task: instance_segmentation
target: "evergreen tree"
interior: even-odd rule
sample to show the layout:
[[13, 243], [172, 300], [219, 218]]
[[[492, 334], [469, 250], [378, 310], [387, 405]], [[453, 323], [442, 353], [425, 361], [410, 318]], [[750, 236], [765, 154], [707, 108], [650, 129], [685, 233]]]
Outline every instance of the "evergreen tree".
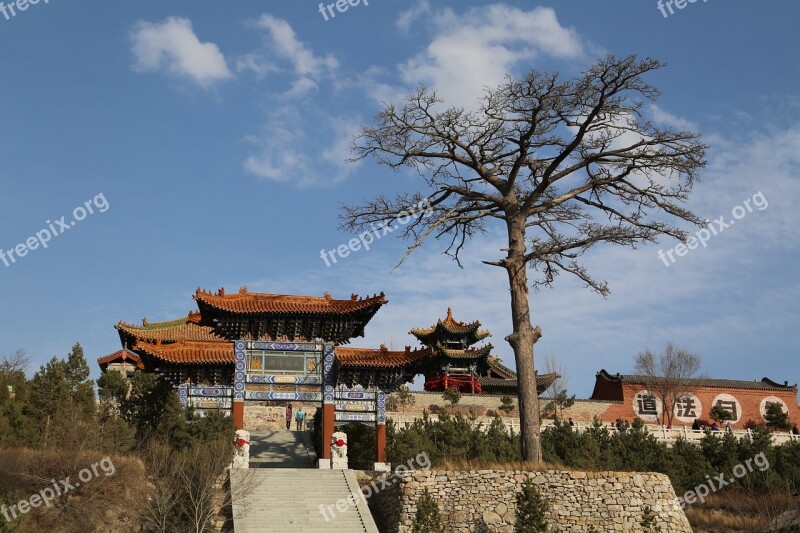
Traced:
[[98, 395], [101, 401], [108, 403], [114, 402], [118, 403], [126, 398], [130, 387], [128, 380], [118, 371], [112, 370], [110, 371], [103, 371], [97, 381], [98, 391]]
[[82, 414], [90, 415], [94, 413], [96, 409], [95, 397], [93, 387], [93, 381], [89, 379], [90, 373], [89, 367], [84, 355], [83, 347], [77, 342], [73, 347], [67, 358], [65, 366], [65, 375], [72, 397], [72, 403], [73, 407], [78, 409]]
[[720, 405], [716, 405], [711, 408], [710, 413], [711, 418], [721, 423], [733, 419], [732, 413], [724, 408]]
[[499, 408], [502, 411], [508, 416], [514, 409], [514, 400], [509, 396], [505, 395], [500, 398], [501, 404]]
[[407, 384], [403, 384], [397, 391], [397, 399], [401, 407], [404, 408], [415, 404], [415, 398], [412, 394]]
[[439, 508], [436, 502], [426, 487], [417, 504], [417, 511], [412, 526], [412, 533], [444, 533], [444, 529]]
[[137, 428], [137, 436], [140, 440], [157, 434], [163, 437], [179, 436], [173, 434], [183, 423], [181, 407], [176, 392], [170, 383], [153, 374], [138, 372], [131, 378], [131, 387], [128, 397], [120, 401], [120, 412], [123, 418]]
[[790, 429], [791, 426], [788, 413], [784, 411], [780, 403], [774, 402], [768, 402], [766, 406], [765, 418], [767, 426], [771, 428], [785, 431]]
[[443, 396], [444, 400], [450, 403], [453, 409], [459, 402], [461, 397], [461, 391], [456, 387], [450, 387], [443, 392]]
[[521, 489], [517, 494], [517, 500], [516, 519], [514, 529], [514, 533], [543, 533], [547, 531], [547, 522], [546, 517], [549, 507], [547, 503], [541, 496], [538, 490], [529, 477], [524, 483]]

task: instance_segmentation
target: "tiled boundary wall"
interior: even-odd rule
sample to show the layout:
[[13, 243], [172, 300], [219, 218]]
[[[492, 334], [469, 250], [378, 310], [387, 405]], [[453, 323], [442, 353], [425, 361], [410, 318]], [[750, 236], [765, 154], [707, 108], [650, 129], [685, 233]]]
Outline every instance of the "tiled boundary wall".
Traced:
[[[622, 406], [622, 402], [617, 402], [605, 400], [590, 400], [578, 399], [572, 407], [564, 410], [563, 415], [565, 419], [571, 417], [577, 422], [586, 423], [591, 423], [595, 415], [605, 422], [613, 422], [618, 415], [614, 414]], [[407, 415], [412, 418], [426, 409], [429, 413], [441, 411], [451, 412], [453, 410], [448, 402], [444, 400], [440, 392], [412, 392], [411, 394], [414, 399], [414, 405], [401, 408], [390, 414], [403, 418]], [[477, 395], [463, 394], [455, 410], [466, 414], [471, 410], [479, 416], [487, 416], [491, 418], [495, 415], [506, 416], [500, 409], [502, 395]], [[518, 419], [517, 398], [511, 394], [514, 404], [515, 410], [509, 414], [510, 418]], [[540, 397], [540, 404], [542, 409], [549, 402], [548, 398]]]
[[456, 533], [490, 532], [512, 533], [515, 520], [516, 495], [525, 479], [530, 476], [550, 507], [548, 518], [551, 524], [557, 524], [560, 531], [587, 532], [593, 526], [596, 531], [640, 531], [646, 507], [653, 509], [654, 525], [671, 533], [691, 533], [692, 529], [680, 507], [667, 503], [675, 500], [675, 494], [667, 475], [649, 473], [587, 472], [548, 471], [544, 472], [502, 471], [442, 471], [422, 470], [395, 474], [397, 481], [388, 489], [370, 497], [370, 507], [379, 513], [389, 533], [410, 533], [419, 498], [426, 487], [439, 505], [446, 531]]

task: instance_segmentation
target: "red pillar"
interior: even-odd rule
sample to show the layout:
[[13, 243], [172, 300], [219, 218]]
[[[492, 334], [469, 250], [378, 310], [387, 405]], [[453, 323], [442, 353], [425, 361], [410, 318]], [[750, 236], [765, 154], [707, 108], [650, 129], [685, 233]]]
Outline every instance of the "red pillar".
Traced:
[[376, 442], [377, 446], [376, 453], [376, 462], [381, 463], [385, 463], [387, 458], [386, 453], [386, 428], [385, 424], [378, 424], [376, 427]]
[[235, 426], [237, 430], [244, 429], [244, 399], [233, 399], [233, 405], [232, 414]]
[[335, 405], [331, 403], [323, 404], [322, 421], [323, 430], [322, 435], [322, 459], [331, 459], [330, 442], [334, 432]]

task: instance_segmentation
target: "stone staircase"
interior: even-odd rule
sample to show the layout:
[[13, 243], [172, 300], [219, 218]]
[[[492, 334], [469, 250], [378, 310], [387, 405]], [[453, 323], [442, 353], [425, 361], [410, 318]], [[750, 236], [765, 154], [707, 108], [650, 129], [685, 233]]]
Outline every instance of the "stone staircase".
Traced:
[[361, 498], [353, 498], [355, 505], [351, 505], [348, 500], [351, 495], [360, 493], [354, 471], [348, 470], [320, 470], [310, 467], [314, 452], [305, 445], [311, 442], [303, 432], [251, 432], [251, 468], [231, 471], [231, 489], [233, 493], [233, 516], [235, 533], [318, 533], [335, 531], [339, 533], [379, 533], [366, 504]]

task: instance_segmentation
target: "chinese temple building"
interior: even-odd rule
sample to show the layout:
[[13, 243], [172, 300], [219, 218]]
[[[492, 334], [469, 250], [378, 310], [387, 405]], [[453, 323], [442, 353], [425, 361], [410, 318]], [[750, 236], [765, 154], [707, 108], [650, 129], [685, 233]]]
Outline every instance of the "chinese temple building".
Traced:
[[488, 359], [493, 347], [490, 343], [480, 346], [473, 346], [491, 335], [489, 331], [479, 329], [481, 325], [479, 321], [468, 323], [458, 322], [453, 318], [452, 310], [448, 307], [446, 319], [437, 321], [431, 328], [414, 328], [409, 333], [416, 337], [422, 345], [431, 351], [432, 355], [421, 367], [425, 376], [424, 390], [429, 391], [443, 391], [454, 386], [463, 392], [481, 393], [481, 386], [477, 375], [486, 373], [490, 367]]
[[[427, 328], [415, 328], [410, 331], [430, 353], [430, 357], [420, 362], [418, 369], [425, 377], [424, 390], [429, 391], [442, 391], [454, 387], [465, 393], [503, 394], [516, 395], [518, 385], [516, 372], [500, 364], [500, 359], [490, 355], [493, 346], [490, 342], [480, 346], [476, 344], [492, 335], [489, 331], [480, 329], [481, 323], [477, 320], [469, 323], [459, 322], [453, 318], [452, 309], [448, 308], [446, 318]], [[558, 376], [554, 374], [537, 376], [537, 392], [540, 394], [549, 387]]]
[[[720, 406], [732, 415], [731, 425], [735, 428], [744, 428], [748, 421], [764, 423], [768, 404], [777, 402], [792, 421], [800, 419], [800, 409], [797, 402], [798, 387], [785, 382], [780, 384], [765, 377], [759, 381], [752, 381], [702, 378], [689, 380], [689, 390], [676, 402], [673, 425], [692, 425], [695, 419], [711, 421], [710, 412], [714, 406]], [[603, 415], [608, 419], [618, 418], [627, 419], [638, 417], [647, 423], [662, 422], [663, 404], [653, 391], [648, 390], [648, 380], [642, 376], [613, 374], [601, 369], [597, 374], [592, 399], [618, 402], [615, 406]]]

